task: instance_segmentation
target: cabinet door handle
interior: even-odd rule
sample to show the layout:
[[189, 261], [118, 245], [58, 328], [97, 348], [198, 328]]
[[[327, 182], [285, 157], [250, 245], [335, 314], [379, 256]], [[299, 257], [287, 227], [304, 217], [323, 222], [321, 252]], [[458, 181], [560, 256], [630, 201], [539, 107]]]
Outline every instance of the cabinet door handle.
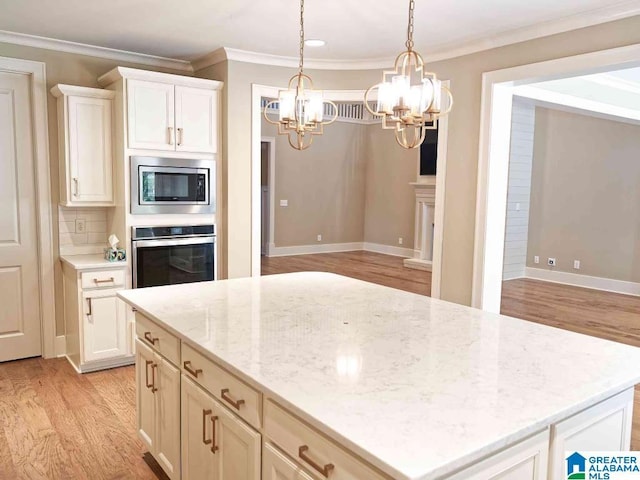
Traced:
[[329, 475], [334, 468], [334, 465], [330, 463], [326, 464], [322, 467], [319, 465], [309, 457], [308, 457], [306, 453], [309, 449], [308, 445], [304, 445], [299, 447], [299, 457], [314, 469], [326, 478], [328, 478]]
[[197, 378], [200, 373], [202, 373], [202, 369], [195, 369], [195, 370], [190, 367], [191, 363], [191, 361], [184, 361], [183, 364], [184, 369], [189, 373], [196, 378]]
[[110, 277], [107, 279], [101, 279], [95, 278], [93, 279], [94, 283], [98, 284], [103, 283], [111, 283], [115, 281], [114, 277]]
[[154, 345], [159, 339], [158, 337], [154, 338], [151, 334], [151, 332], [145, 332], [144, 335], [144, 339], [152, 345]]
[[169, 145], [173, 145], [173, 127], [168, 127], [168, 135], [169, 139], [168, 141]]
[[[158, 390], [155, 386], [155, 370], [158, 366], [153, 361], [147, 360], [145, 366], [145, 383], [146, 387], [151, 389], [152, 393], [154, 393]], [[149, 383], [148, 370], [149, 365], [151, 365], [151, 383]]]
[[73, 195], [76, 197], [80, 196], [79, 195], [79, 181], [77, 177], [75, 177], [73, 178], [74, 186], [74, 191]]
[[203, 444], [208, 445], [212, 443], [212, 439], [206, 439], [206, 417], [212, 413], [212, 409], [203, 409], [202, 424], [202, 440]]
[[177, 128], [177, 144], [178, 146], [182, 145], [183, 141], [183, 128]]
[[93, 298], [89, 297], [87, 299], [88, 308], [87, 317], [92, 317], [92, 299]]
[[235, 401], [228, 395], [229, 391], [229, 389], [222, 389], [221, 391], [221, 395], [222, 399], [229, 403], [231, 405], [238, 410], [240, 410], [241, 405], [245, 404], [245, 400], [241, 399]]
[[216, 444], [216, 421], [218, 420], [218, 416], [213, 416], [211, 417], [212, 427], [212, 442], [211, 451], [214, 455], [216, 453], [215, 452], [219, 450], [219, 448]]

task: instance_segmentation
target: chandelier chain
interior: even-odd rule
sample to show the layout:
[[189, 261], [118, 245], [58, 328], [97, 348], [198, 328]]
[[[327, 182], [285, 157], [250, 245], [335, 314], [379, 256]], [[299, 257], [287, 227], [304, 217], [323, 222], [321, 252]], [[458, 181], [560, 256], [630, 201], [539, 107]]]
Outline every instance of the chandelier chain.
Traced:
[[304, 56], [304, 43], [305, 39], [304, 30], [304, 0], [300, 0], [300, 36], [299, 59], [299, 70], [301, 74], [303, 72]]
[[413, 38], [414, 28], [414, 18], [415, 0], [409, 0], [409, 17], [407, 35], [407, 40], [405, 44], [408, 50], [408, 51], [412, 51], [414, 44]]

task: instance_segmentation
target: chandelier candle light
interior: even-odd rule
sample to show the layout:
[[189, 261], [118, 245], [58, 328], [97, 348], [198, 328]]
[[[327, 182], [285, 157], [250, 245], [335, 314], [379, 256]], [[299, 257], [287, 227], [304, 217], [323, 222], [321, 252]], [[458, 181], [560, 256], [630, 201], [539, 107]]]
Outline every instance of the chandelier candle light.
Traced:
[[[437, 128], [437, 119], [449, 113], [453, 105], [453, 98], [448, 88], [444, 87], [434, 72], [426, 72], [423, 59], [413, 48], [414, 15], [415, 1], [409, 0], [409, 18], [407, 40], [405, 44], [408, 49], [396, 57], [394, 70], [383, 72], [383, 81], [369, 88], [365, 94], [365, 106], [372, 115], [382, 117], [382, 129], [395, 129], [395, 136], [398, 144], [407, 149], [416, 148], [422, 144], [425, 138], [426, 130]], [[370, 106], [368, 98], [373, 89], [377, 89], [378, 93], [375, 112]], [[443, 95], [447, 97], [447, 108], [442, 111]], [[411, 133], [407, 134], [410, 129]]]
[[[264, 117], [269, 123], [278, 125], [278, 134], [287, 135], [290, 145], [297, 150], [304, 150], [311, 146], [314, 135], [322, 135], [324, 125], [329, 125], [336, 120], [338, 113], [336, 105], [332, 102], [323, 98], [323, 91], [313, 89], [313, 82], [309, 75], [303, 74], [304, 58], [304, 0], [300, 0], [300, 31], [299, 64], [298, 73], [289, 80], [288, 89], [279, 91], [278, 100], [271, 101], [264, 107]], [[267, 114], [268, 108], [277, 103], [279, 108], [279, 121], [272, 121]], [[325, 103], [332, 105], [334, 112], [333, 117], [328, 121], [324, 122], [324, 107]]]

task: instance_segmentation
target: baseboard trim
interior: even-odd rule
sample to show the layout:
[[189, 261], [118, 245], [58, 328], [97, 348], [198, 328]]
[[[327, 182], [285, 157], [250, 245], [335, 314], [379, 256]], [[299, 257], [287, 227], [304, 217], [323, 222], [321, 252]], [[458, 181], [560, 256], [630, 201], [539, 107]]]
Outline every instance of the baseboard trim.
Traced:
[[548, 270], [537, 268], [525, 267], [525, 278], [540, 280], [551, 282], [611, 292], [636, 296], [640, 296], [640, 283], [630, 282], [600, 277], [596, 277], [571, 273], [552, 270]]
[[60, 335], [55, 337], [55, 356], [58, 357], [62, 357], [66, 355], [66, 338], [64, 335]]
[[388, 245], [380, 244], [368, 242], [363, 242], [363, 250], [372, 252], [379, 253], [396, 256], [410, 258], [414, 256], [414, 249], [407, 248]]
[[286, 256], [325, 253], [332, 253], [350, 251], [363, 250], [363, 242], [353, 242], [351, 243], [317, 244], [318, 245], [304, 245], [280, 247], [275, 246], [268, 248], [268, 256], [271, 257]]

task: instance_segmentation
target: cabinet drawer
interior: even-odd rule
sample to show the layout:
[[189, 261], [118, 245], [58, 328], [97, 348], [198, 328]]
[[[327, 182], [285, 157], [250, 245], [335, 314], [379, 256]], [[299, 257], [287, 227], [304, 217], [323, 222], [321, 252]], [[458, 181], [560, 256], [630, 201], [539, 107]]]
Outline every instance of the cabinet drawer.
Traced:
[[311, 476], [306, 473], [301, 467], [290, 460], [275, 447], [270, 444], [265, 442], [263, 445], [262, 480], [315, 480]]
[[157, 351], [171, 362], [178, 366], [180, 356], [180, 343], [179, 339], [168, 332], [167, 331], [139, 313], [136, 313], [135, 322], [136, 335], [140, 338], [142, 342]]
[[275, 444], [307, 469], [322, 478], [329, 478], [333, 480], [379, 480], [389, 478], [372, 469], [354, 456], [332, 442], [290, 414], [270, 400], [265, 402], [264, 433]]
[[110, 288], [116, 286], [124, 286], [125, 276], [124, 270], [116, 269], [110, 270], [90, 271], [81, 273], [81, 285], [83, 289], [104, 288]]
[[182, 348], [181, 366], [184, 373], [207, 390], [223, 404], [246, 421], [255, 428], [261, 428], [261, 394], [187, 345], [183, 343]]

